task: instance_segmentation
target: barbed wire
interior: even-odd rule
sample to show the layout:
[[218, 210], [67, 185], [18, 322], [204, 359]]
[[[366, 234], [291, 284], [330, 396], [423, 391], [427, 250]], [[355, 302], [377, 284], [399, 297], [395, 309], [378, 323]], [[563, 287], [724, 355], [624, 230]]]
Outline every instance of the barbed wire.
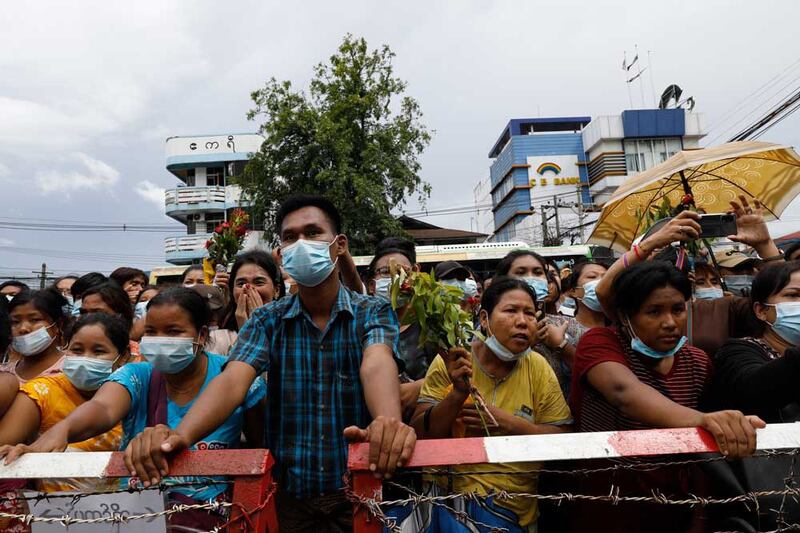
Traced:
[[58, 493], [38, 492], [33, 494], [10, 496], [0, 496], [0, 503], [6, 503], [24, 501], [31, 501], [35, 502], [48, 501], [55, 499], [70, 499], [73, 505], [82, 499], [89, 497], [139, 493], [149, 491], [165, 492], [176, 488], [215, 485], [233, 485], [233, 481], [209, 478], [195, 481], [185, 481], [172, 483], [164, 481], [158, 484], [147, 487], [140, 485], [131, 485], [127, 488], [122, 488], [114, 490], [95, 491], [87, 492], [72, 492]]
[[192, 504], [178, 504], [168, 509], [161, 511], [131, 515], [127, 515], [120, 513], [115, 513], [105, 516], [94, 518], [74, 518], [67, 514], [60, 517], [38, 517], [32, 514], [19, 514], [0, 512], [0, 518], [16, 520], [28, 525], [39, 522], [40, 523], [59, 524], [65, 527], [81, 524], [87, 525], [104, 523], [121, 524], [136, 520], [147, 520], [170, 516], [175, 514], [193, 510], [203, 510], [219, 512], [237, 505], [229, 502], [213, 501], [204, 503]]
[[[246, 523], [249, 531], [255, 531], [255, 526], [251, 519], [252, 515], [261, 511], [270, 503], [277, 489], [277, 485], [273, 482], [264, 497], [264, 501], [253, 509], [246, 509], [242, 504], [235, 502], [213, 501], [194, 504], [177, 504], [162, 511], [129, 515], [121, 513], [114, 513], [104, 516], [93, 518], [75, 518], [67, 514], [57, 517], [38, 517], [32, 514], [20, 514], [0, 512], [0, 518], [16, 520], [25, 524], [40, 523], [59, 524], [66, 528], [72, 525], [88, 525], [104, 523], [123, 525], [131, 521], [140, 520], [150, 520], [194, 510], [202, 510], [220, 513], [238, 510], [239, 514], [233, 515], [223, 524], [203, 533], [220, 533], [236, 523], [242, 521]], [[145, 492], [153, 490], [166, 491], [173, 488], [207, 484], [207, 482], [197, 481], [177, 483], [162, 483], [156, 486], [146, 487], [134, 487], [112, 491], [98, 491], [90, 493], [62, 494], [49, 495], [45, 492], [35, 496], [15, 498], [17, 500], [41, 500], [58, 497], [73, 498], [73, 503], [83, 498], [91, 496], [102, 496], [123, 493]], [[226, 481], [221, 483], [232, 484]], [[210, 480], [217, 484], [216, 480]]]
[[[508, 500], [517, 498], [534, 499], [542, 501], [553, 501], [557, 503], [579, 501], [605, 502], [614, 505], [622, 503], [649, 503], [663, 505], [697, 507], [706, 507], [712, 505], [728, 505], [736, 503], [751, 503], [758, 504], [758, 498], [777, 496], [800, 497], [800, 489], [795, 488], [755, 491], [725, 498], [714, 498], [702, 497], [690, 494], [680, 499], [673, 499], [654, 489], [650, 495], [620, 495], [618, 487], [612, 485], [608, 494], [602, 495], [576, 494], [571, 493], [541, 494], [522, 492], [496, 491], [482, 495], [475, 492], [459, 493], [444, 495], [423, 495], [415, 493], [407, 487], [391, 482], [385, 482], [411, 493], [408, 498], [383, 501], [358, 495], [348, 489], [346, 493], [351, 502], [363, 507], [385, 527], [395, 533], [402, 532], [395, 520], [385, 514], [384, 508], [412, 505], [429, 504], [445, 508], [455, 516], [474, 525], [492, 528], [491, 531], [507, 531], [507, 529], [490, 526], [480, 523], [465, 513], [453, 509], [444, 504], [459, 499], [479, 501], [491, 498], [495, 500]], [[774, 531], [791, 531], [800, 526], [793, 524]]]

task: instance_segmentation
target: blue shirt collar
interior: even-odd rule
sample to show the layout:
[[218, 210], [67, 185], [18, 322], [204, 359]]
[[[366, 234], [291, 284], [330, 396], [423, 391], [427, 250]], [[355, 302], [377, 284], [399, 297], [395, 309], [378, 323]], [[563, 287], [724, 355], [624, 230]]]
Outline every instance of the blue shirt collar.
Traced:
[[[351, 317], [355, 316], [352, 306], [352, 298], [349, 290], [340, 282], [338, 294], [331, 311], [331, 319], [335, 318], [340, 312], [345, 312], [349, 313]], [[310, 316], [307, 311], [303, 306], [298, 292], [291, 296], [292, 300], [287, 310], [284, 314], [284, 319], [292, 319], [298, 317], [301, 313], [311, 320]]]

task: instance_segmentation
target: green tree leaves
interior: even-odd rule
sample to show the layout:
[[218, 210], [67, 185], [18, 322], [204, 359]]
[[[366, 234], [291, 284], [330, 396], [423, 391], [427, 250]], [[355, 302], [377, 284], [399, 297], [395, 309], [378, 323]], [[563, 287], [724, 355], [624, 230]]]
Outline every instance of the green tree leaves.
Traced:
[[263, 88], [251, 93], [254, 107], [248, 114], [249, 120], [262, 121], [259, 131], [266, 139], [259, 152], [253, 156], [238, 181], [247, 199], [252, 203], [257, 222], [263, 222], [267, 237], [275, 242], [278, 232], [274, 226], [274, 216], [281, 201], [292, 193], [323, 194], [332, 200], [342, 212], [344, 219], [344, 233], [348, 235], [353, 253], [371, 253], [374, 242], [386, 236], [403, 234], [402, 229], [390, 210], [406, 203], [406, 198], [416, 193], [422, 202], [430, 195], [430, 186], [420, 178], [418, 157], [431, 141], [430, 131], [421, 122], [422, 114], [418, 104], [413, 98], [403, 95], [407, 84], [394, 75], [392, 64], [394, 54], [386, 45], [376, 50], [370, 50], [365, 40], [347, 35], [335, 54], [327, 62], [316, 65], [308, 94], [294, 89], [290, 82], [270, 79]]

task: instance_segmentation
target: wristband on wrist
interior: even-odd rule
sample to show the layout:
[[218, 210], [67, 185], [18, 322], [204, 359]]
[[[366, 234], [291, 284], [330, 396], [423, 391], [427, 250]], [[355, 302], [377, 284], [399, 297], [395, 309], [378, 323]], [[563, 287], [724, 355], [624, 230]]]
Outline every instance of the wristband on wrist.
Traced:
[[624, 267], [627, 268], [629, 267], [628, 252], [624, 252], [622, 256], [622, 259]]
[[784, 254], [782, 250], [779, 250], [779, 252], [777, 255], [768, 257], [766, 258], [760, 258], [762, 262], [766, 262], [764, 263], [783, 260], [785, 259]]
[[632, 246], [632, 249], [636, 257], [639, 261], [643, 260], [643, 258], [640, 253], [640, 249], [637, 243]]

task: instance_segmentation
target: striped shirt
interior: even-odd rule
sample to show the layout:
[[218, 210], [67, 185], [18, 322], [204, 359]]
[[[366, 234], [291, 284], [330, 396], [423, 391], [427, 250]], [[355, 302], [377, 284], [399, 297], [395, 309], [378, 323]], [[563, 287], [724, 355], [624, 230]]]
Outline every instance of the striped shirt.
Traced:
[[627, 416], [618, 408], [614, 406], [587, 382], [586, 376], [589, 370], [598, 364], [606, 362], [615, 362], [627, 366], [641, 382], [653, 388], [676, 403], [689, 408], [698, 409], [701, 398], [709, 386], [712, 373], [712, 365], [705, 352], [687, 344], [675, 355], [672, 367], [667, 374], [661, 374], [646, 364], [648, 358], [630, 350], [630, 340], [615, 328], [594, 328], [583, 335], [578, 345], [574, 360], [571, 403], [573, 415], [576, 419], [579, 432], [645, 429], [650, 427]]
[[282, 489], [297, 498], [307, 498], [331, 493], [341, 488], [346, 471], [347, 445], [342, 431], [351, 424], [365, 429], [371, 421], [359, 375], [364, 350], [372, 344], [387, 344], [396, 355], [399, 327], [397, 317], [387, 300], [362, 295], [341, 286], [326, 328], [321, 332], [302, 305], [299, 295], [283, 298], [255, 310], [239, 332], [237, 343], [231, 350], [229, 361], [241, 361], [252, 365], [257, 373], [268, 372], [266, 427], [267, 445], [276, 460], [276, 478]]

